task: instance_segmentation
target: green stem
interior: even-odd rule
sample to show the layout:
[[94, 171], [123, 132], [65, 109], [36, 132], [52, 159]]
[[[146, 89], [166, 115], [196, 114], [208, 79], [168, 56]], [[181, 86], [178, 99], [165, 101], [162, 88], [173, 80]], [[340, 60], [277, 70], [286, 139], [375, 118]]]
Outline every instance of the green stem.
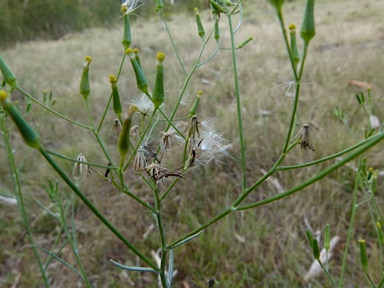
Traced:
[[157, 266], [153, 263], [145, 256], [132, 244], [103, 216], [99, 211], [88, 199], [66, 175], [57, 164], [46, 151], [43, 147], [40, 147], [39, 150], [42, 155], [67, 184], [77, 195], [84, 203], [95, 215], [103, 224], [107, 227], [130, 249], [141, 259], [147, 264], [155, 270], [158, 271]]
[[90, 130], [93, 132], [93, 133], [98, 142], [104, 153], [109, 163], [111, 163], [112, 167], [115, 167], [115, 164], [114, 166], [113, 161], [106, 148], [104, 144], [100, 138], [99, 135], [99, 133], [93, 129]]
[[167, 189], [161, 196], [160, 199], [161, 202], [168, 194], [173, 188], [179, 180], [181, 178], [176, 178]]
[[[317, 164], [333, 159], [349, 152], [361, 146], [367, 142], [368, 141], [364, 140], [354, 145], [349, 147], [346, 149], [336, 153], [317, 160], [301, 164], [295, 165], [285, 166], [281, 166], [277, 167], [277, 170], [283, 171], [284, 170], [288, 170], [302, 168], [311, 166]], [[370, 140], [372, 138], [371, 136]]]
[[[371, 139], [361, 147], [343, 159], [339, 162], [325, 169], [320, 172], [315, 176], [306, 181], [305, 181], [283, 193], [274, 196], [251, 204], [239, 207], [239, 210], [245, 210], [253, 208], [267, 204], [278, 200], [286, 197], [297, 192], [306, 187], [318, 181], [340, 167], [344, 165], [351, 160], [375, 145], [384, 139], [384, 133], [380, 133], [376, 138]], [[251, 187], [244, 192], [247, 193], [255, 188]]]
[[[97, 133], [101, 132], [100, 131], [106, 116], [108, 110], [112, 99], [112, 91], [111, 93], [108, 102], [105, 108], [101, 119], [97, 130]], [[121, 73], [122, 69], [125, 59], [126, 55], [125, 50], [120, 64], [116, 78], [118, 80]], [[120, 120], [121, 122], [121, 119]]]
[[22, 219], [22, 222], [26, 230], [28, 236], [29, 242], [30, 242], [41, 273], [43, 278], [44, 284], [45, 287], [49, 287], [48, 281], [36, 247], [34, 243], [32, 232], [29, 223], [27, 214], [25, 209], [24, 202], [19, 179], [19, 176], [15, 161], [11, 147], [8, 127], [6, 126], [4, 117], [0, 117], [1, 130], [3, 130], [4, 136], [4, 142], [6, 153], [8, 157], [8, 162], [10, 167], [13, 183], [18, 205]]
[[337, 287], [337, 286], [329, 272], [328, 269], [325, 268], [319, 259], [316, 259], [323, 270], [326, 274], [328, 278], [331, 282], [333, 286], [333, 287]]
[[85, 102], [86, 107], [88, 116], [89, 117], [90, 125], [92, 128], [93, 130], [94, 128], [92, 117], [89, 106], [88, 100], [88, 98]]
[[57, 112], [53, 110], [39, 101], [29, 94], [23, 90], [18, 86], [17, 89], [20, 92], [28, 98], [42, 107], [48, 111], [61, 118], [75, 125], [82, 127], [82, 128], [91, 129], [91, 127], [77, 122], [68, 118]]
[[380, 288], [384, 287], [384, 276], [378, 286], [378, 288]]
[[232, 24], [231, 15], [228, 15], [228, 20], [231, 39], [231, 45], [233, 69], [234, 80], [235, 84], [235, 89], [237, 109], [237, 118], [239, 135], [241, 154], [242, 179], [242, 191], [246, 190], [246, 166], [245, 151], [244, 134], [242, 120], [241, 103], [240, 94], [240, 90], [238, 78], [237, 69], [236, 52], [234, 36]]
[[173, 48], [174, 51], [182, 69], [184, 74], [187, 75], [187, 73], [179, 55], [178, 51], [174, 42], [173, 38], [171, 34], [164, 15], [163, 10], [161, 10], [161, 12], [159, 14], [160, 17], [168, 34], [172, 44]]
[[82, 162], [77, 160], [77, 159], [66, 156], [50, 150], [46, 149], [46, 152], [50, 154], [66, 160], [73, 162], [75, 162], [90, 166], [94, 167], [110, 169], [117, 169], [117, 167], [103, 165], [90, 162]]
[[156, 187], [153, 192], [154, 193], [155, 207], [156, 210], [155, 215], [157, 222], [158, 227], [161, 240], [161, 257], [160, 272], [160, 276], [163, 287], [167, 287], [167, 281], [165, 273], [166, 251], [166, 242], [164, 229], [162, 221], [161, 208], [161, 199], [159, 198], [159, 194], [158, 187], [155, 182]]
[[[79, 265], [81, 272], [83, 280], [86, 282], [87, 287], [92, 287], [91, 283], [89, 281], [87, 276], [86, 275], [85, 270], [79, 255], [78, 252], [78, 248], [76, 244], [76, 240], [74, 237], [73, 241], [72, 238], [68, 229], [63, 208], [61, 204], [61, 202], [58, 203], [60, 217], [60, 221], [65, 232], [65, 234], [74, 254], [78, 265]], [[75, 227], [71, 227], [75, 237], [75, 231], [76, 231]]]
[[203, 43], [196, 60], [195, 63], [190, 72], [187, 76], [185, 80], [181, 91], [178, 99], [176, 102], [176, 103], [170, 118], [169, 119], [168, 125], [166, 129], [167, 132], [171, 125], [171, 123], [175, 117], [176, 112], [177, 112], [182, 98], [191, 79], [194, 73], [198, 66], [204, 50], [207, 43], [207, 41], [203, 42]]
[[368, 273], [367, 269], [364, 269], [364, 273], [367, 279], [370, 284], [370, 285], [372, 288], [376, 288], [376, 287]]
[[191, 232], [187, 234], [175, 241], [167, 245], [167, 250], [175, 246], [186, 239], [191, 237], [195, 235], [206, 228], [210, 226], [216, 222], [220, 220], [232, 212], [234, 210], [230, 207], [228, 208], [227, 208], [217, 215], [208, 221], [206, 223], [195, 229]]

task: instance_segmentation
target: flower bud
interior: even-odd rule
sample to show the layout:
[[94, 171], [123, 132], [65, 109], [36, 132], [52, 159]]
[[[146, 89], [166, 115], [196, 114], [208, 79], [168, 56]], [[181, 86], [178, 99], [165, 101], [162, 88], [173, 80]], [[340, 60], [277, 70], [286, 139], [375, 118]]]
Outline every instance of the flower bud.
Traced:
[[330, 248], [330, 225], [328, 224], [326, 224], [324, 235], [324, 248], [328, 251]]
[[164, 6], [163, 5], [163, 1], [161, 0], [156, 0], [154, 1], [155, 5], [155, 9], [157, 13], [158, 12], [162, 11]]
[[310, 230], [308, 229], [306, 229], [306, 234], [311, 247], [313, 250], [313, 236]]
[[120, 117], [122, 112], [122, 108], [120, 100], [120, 98], [117, 85], [117, 80], [115, 76], [114, 75], [110, 75], [109, 79], [112, 87], [112, 95], [113, 105], [113, 109], [117, 116]]
[[196, 115], [196, 113], [198, 106], [202, 93], [202, 92], [200, 89], [197, 94], [197, 96], [194, 103], [189, 112], [189, 116], [187, 117], [191, 117], [195, 115]]
[[284, 0], [268, 0], [268, 1], [272, 6], [276, 8], [277, 11], [281, 11], [281, 8], [284, 2]]
[[297, 46], [296, 35], [296, 27], [294, 24], [290, 24], [289, 26], [290, 36], [290, 48], [291, 56], [292, 60], [296, 67], [300, 60], [300, 56], [299, 51]]
[[79, 92], [83, 97], [86, 102], [87, 100], [91, 90], [90, 88], [89, 77], [89, 67], [92, 61], [92, 57], [88, 56], [86, 56], [82, 74], [81, 79]]
[[317, 239], [315, 238], [313, 238], [313, 248], [312, 246], [314, 257], [317, 260], [321, 259], [320, 258], [320, 252]]
[[212, 13], [214, 16], [219, 14], [220, 13], [224, 13], [225, 11], [225, 7], [224, 7], [220, 4], [222, 3], [217, 0], [209, 0], [209, 1], [211, 8]]
[[5, 83], [7, 83], [12, 89], [12, 90], [16, 88], [17, 84], [17, 82], [16, 77], [7, 65], [1, 56], [0, 57], [0, 69], [2, 73]]
[[361, 264], [364, 270], [367, 270], [368, 268], [368, 261], [366, 249], [366, 241], [362, 239], [360, 239], [359, 242], [360, 250]]
[[240, 49], [242, 48], [251, 41], [253, 40], [253, 37], [249, 36], [251, 37], [249, 37], [237, 45], [236, 49]]
[[196, 7], [195, 6], [194, 11], [196, 19], [197, 26], [198, 30], [198, 34], [203, 40], [205, 33], [201, 20], [199, 13], [199, 9]]
[[2, 105], [4, 110], [9, 114], [15, 123], [19, 131], [27, 145], [33, 148], [37, 149], [41, 147], [39, 137], [37, 133], [34, 130], [25, 120], [21, 115], [16, 107], [8, 97], [7, 91], [0, 90], [0, 101]]
[[219, 24], [219, 20], [217, 17], [215, 20], [214, 33], [214, 37], [217, 43], [218, 43], [220, 36]]
[[127, 154], [129, 150], [130, 144], [129, 138], [130, 134], [130, 128], [132, 121], [133, 116], [134, 114], [137, 110], [137, 106], [133, 105], [131, 105], [127, 113], [127, 116], [124, 121], [122, 127], [118, 141], [118, 149], [121, 156], [121, 167], [123, 166], [125, 157]]
[[136, 77], [136, 81], [138, 89], [147, 94], [148, 92], [148, 83], [146, 78], [141, 67], [137, 61], [135, 57], [135, 53], [134, 53], [132, 48], [128, 48], [126, 51], [126, 53], [130, 58], [131, 63]]
[[139, 49], [137, 48], [136, 47], [133, 51], [135, 55], [135, 58], [140, 67], [141, 67], [141, 64], [139, 54]]
[[160, 51], [157, 55], [157, 63], [156, 78], [153, 91], [152, 94], [152, 100], [155, 106], [155, 110], [159, 108], [163, 102], [164, 100], [164, 86], [163, 81], [164, 83], [163, 76], [163, 62], [165, 58], [165, 54], [161, 52]]
[[302, 22], [300, 34], [305, 43], [308, 44], [313, 37], [314, 37], [316, 33], [315, 29], [314, 16], [314, 1], [316, 0], [307, 0], [304, 15], [303, 22]]
[[371, 87], [368, 87], [367, 89], [368, 99], [372, 102], [373, 101], [372, 96]]
[[131, 33], [130, 26], [129, 14], [125, 14], [123, 17], [124, 21], [124, 27], [123, 38], [122, 43], [125, 49], [128, 49], [130, 46], [132, 42], [132, 37]]

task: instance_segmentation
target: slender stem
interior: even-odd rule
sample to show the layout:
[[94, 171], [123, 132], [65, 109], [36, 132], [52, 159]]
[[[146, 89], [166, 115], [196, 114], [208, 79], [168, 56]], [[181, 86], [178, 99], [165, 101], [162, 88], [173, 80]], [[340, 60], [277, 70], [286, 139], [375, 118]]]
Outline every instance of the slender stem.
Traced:
[[378, 286], [378, 288], [380, 288], [384, 287], [384, 276]]
[[162, 221], [161, 208], [161, 200], [159, 196], [158, 184], [157, 186], [155, 182], [155, 189], [153, 190], [155, 203], [155, 208], [156, 210], [155, 214], [156, 220], [158, 227], [161, 240], [161, 257], [160, 272], [160, 276], [163, 287], [167, 287], [167, 281], [165, 273], [166, 251], [166, 241], [164, 229]]
[[243, 129], [242, 118], [240, 92], [237, 69], [236, 52], [234, 36], [233, 30], [232, 23], [231, 15], [228, 15], [228, 20], [231, 39], [231, 45], [233, 69], [234, 80], [235, 86], [236, 101], [237, 107], [237, 117], [239, 137], [240, 142], [241, 156], [242, 178], [242, 190], [245, 191], [246, 187], [246, 165], [245, 152], [244, 133]]
[[364, 269], [364, 273], [367, 279], [370, 284], [370, 285], [372, 288], [376, 288], [376, 287], [368, 273], [367, 269]]
[[168, 34], [173, 47], [173, 49], [179, 62], [184, 74], [187, 75], [187, 73], [183, 64], [180, 57], [172, 36], [170, 32], [169, 28], [165, 19], [164, 13], [162, 9], [161, 12], [159, 14], [160, 17]]
[[[100, 131], [106, 116], [108, 110], [112, 99], [112, 91], [111, 93], [108, 102], [105, 108], [101, 119], [97, 130], [98, 134]], [[121, 61], [120, 64], [116, 78], [118, 80], [121, 73], [122, 69], [126, 56], [125, 50]], [[120, 120], [121, 122], [121, 119]]]
[[17, 85], [17, 90], [27, 97], [28, 98], [42, 107], [55, 115], [75, 125], [82, 127], [82, 128], [91, 129], [91, 127], [80, 123], [70, 119], [57, 112], [53, 110], [36, 99], [28, 93], [23, 90], [18, 86]]
[[276, 171], [276, 168], [281, 162], [284, 159], [285, 155], [286, 154], [282, 154], [273, 167], [262, 177], [251, 186], [245, 190], [243, 192], [234, 203], [233, 206], [237, 208], [244, 199], [255, 189], [261, 184]]
[[328, 278], [331, 282], [333, 286], [333, 287], [337, 287], [336, 282], [335, 284], [334, 280], [330, 274], [328, 270], [328, 268], [327, 270], [319, 259], [316, 259], [323, 270], [326, 274]]
[[[63, 208], [60, 201], [58, 205], [60, 217], [60, 221], [65, 232], [65, 234], [74, 254], [78, 265], [79, 265], [81, 272], [82, 277], [88, 287], [92, 287], [91, 283], [89, 281], [87, 276], [86, 275], [85, 270], [79, 255], [78, 252], [78, 248], [76, 242], [75, 235], [76, 231], [75, 227], [71, 227], [74, 235], [74, 239], [72, 239], [71, 235], [69, 232], [67, 225]], [[73, 207], [73, 202], [72, 205]]]
[[[281, 166], [277, 167], [277, 170], [288, 170], [302, 168], [311, 166], [317, 164], [333, 159], [351, 151], [359, 147], [367, 142], [368, 141], [364, 140], [354, 145], [349, 147], [346, 149], [336, 153], [317, 160], [301, 164], [295, 165], [285, 166]], [[370, 139], [373, 137], [369, 138]]]
[[75, 162], [90, 166], [95, 167], [110, 169], [117, 169], [117, 167], [103, 165], [90, 162], [86, 162], [78, 161], [77, 159], [66, 156], [50, 150], [46, 149], [46, 152], [50, 154], [66, 160], [73, 162]]
[[109, 163], [111, 163], [112, 167], [115, 167], [115, 164], [114, 166], [113, 161], [106, 148], [104, 144], [100, 138], [99, 135], [99, 133], [93, 129], [90, 130], [93, 132], [93, 133], [98, 142], [104, 153]]
[[230, 207], [228, 208], [227, 208], [217, 215], [208, 221], [206, 223], [195, 229], [189, 233], [178, 239], [168, 245], [167, 246], [167, 250], [168, 250], [172, 247], [176, 246], [177, 244], [190, 237], [196, 234], [220, 220], [232, 212], [234, 210]]
[[106, 227], [108, 227], [111, 231], [113, 233], [131, 250], [141, 259], [151, 267], [158, 272], [157, 266], [145, 256], [132, 244], [114, 227], [88, 199], [77, 187], [67, 176], [57, 164], [46, 151], [43, 147], [40, 147], [39, 150], [42, 155], [67, 184], [77, 195], [84, 203]]
[[92, 127], [94, 127], [91, 113], [90, 111], [88, 99], [85, 101], [85, 103], [86, 107], [88, 116], [89, 117], [90, 125], [92, 128], [93, 130], [94, 128]]
[[176, 178], [167, 189], [161, 196], [160, 198], [161, 202], [168, 194], [173, 188], [179, 180], [181, 178]]
[[[282, 33], [286, 49], [287, 53], [288, 51], [288, 55], [291, 65], [291, 66], [296, 83], [297, 82], [299, 82], [300, 77], [298, 77], [295, 64], [293, 60], [289, 43], [288, 38], [286, 32], [284, 20], [283, 15], [281, 10], [279, 10], [278, 12], [277, 10], [277, 15], [280, 26]], [[302, 65], [304, 64], [304, 60], [303, 58]]]
[[[278, 200], [286, 197], [297, 192], [306, 187], [321, 179], [335, 170], [340, 167], [344, 165], [351, 160], [375, 145], [384, 139], [384, 133], [380, 133], [377, 138], [371, 139], [361, 147], [343, 159], [339, 162], [323, 170], [319, 173], [313, 177], [306, 181], [305, 181], [283, 193], [274, 196], [251, 204], [239, 207], [238, 210], [245, 210], [253, 208], [267, 204]], [[247, 189], [246, 193], [253, 188], [251, 187]]]
[[4, 142], [6, 153], [8, 157], [8, 162], [10, 167], [14, 188], [18, 205], [22, 219], [23, 226], [25, 227], [28, 236], [29, 242], [30, 242], [42, 276], [45, 287], [49, 287], [48, 280], [44, 269], [37, 251], [37, 249], [34, 243], [32, 232], [29, 223], [27, 213], [25, 209], [23, 197], [18, 173], [15, 161], [11, 147], [10, 141], [10, 137], [8, 127], [6, 126], [4, 117], [0, 117], [1, 130], [3, 130], [4, 134]]
[[166, 129], [166, 131], [170, 128], [171, 124], [170, 124], [173, 120], [180, 104], [182, 98], [191, 79], [196, 69], [198, 68], [199, 62], [202, 56], [202, 54], [204, 50], [207, 43], [207, 41], [203, 42], [203, 43], [196, 60], [195, 63], [190, 72], [187, 76], [185, 80], [181, 91], [178, 99], [176, 102], [176, 103], [170, 118], [169, 119], [168, 125]]

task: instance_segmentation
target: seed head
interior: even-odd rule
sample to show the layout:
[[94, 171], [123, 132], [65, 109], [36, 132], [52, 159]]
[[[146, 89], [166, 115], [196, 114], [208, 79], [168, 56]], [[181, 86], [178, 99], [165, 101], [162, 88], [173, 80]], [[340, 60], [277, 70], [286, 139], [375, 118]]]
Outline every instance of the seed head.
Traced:
[[308, 124], [304, 124], [298, 135], [299, 135], [298, 141], [299, 141], [301, 149], [302, 149], [306, 150], [307, 148], [310, 150], [315, 151], [315, 148], [312, 146], [311, 141], [310, 131], [310, 127]]
[[80, 152], [76, 160], [79, 162], [76, 162], [74, 166], [73, 173], [72, 173], [74, 178], [77, 179], [81, 177], [83, 173], [83, 166], [85, 165], [87, 170], [87, 177], [91, 176], [91, 170], [89, 166], [80, 162], [87, 162], [87, 161], [84, 154]]

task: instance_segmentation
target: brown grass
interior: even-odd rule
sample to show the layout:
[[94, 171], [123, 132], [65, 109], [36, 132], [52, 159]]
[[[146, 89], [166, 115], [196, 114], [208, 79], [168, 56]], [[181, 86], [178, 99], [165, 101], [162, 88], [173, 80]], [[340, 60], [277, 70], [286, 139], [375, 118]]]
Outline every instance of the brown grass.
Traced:
[[[349, 222], [354, 173], [350, 168], [344, 167], [303, 191], [281, 201], [249, 211], [234, 213], [209, 228], [199, 237], [175, 251], [177, 275], [175, 281], [176, 288], [184, 281], [192, 287], [204, 287], [207, 278], [216, 277], [222, 287], [306, 287], [302, 279], [313, 260], [305, 234], [305, 217], [315, 230], [322, 230], [329, 222], [332, 235], [340, 235], [345, 242]], [[354, 95], [360, 91], [359, 87], [348, 85], [349, 79], [371, 83], [376, 105], [375, 112], [380, 120], [384, 119], [383, 103], [379, 102], [384, 86], [382, 82], [384, 23], [379, 11], [384, 9], [382, 1], [323, 1], [316, 4], [317, 34], [310, 47], [305, 80], [308, 84], [303, 86], [298, 115], [299, 124], [311, 123], [313, 144], [317, 150], [313, 153], [294, 148], [283, 164], [293, 164], [320, 158], [343, 149], [363, 138], [367, 123]], [[251, 35], [256, 39], [237, 53], [238, 58], [246, 143], [248, 183], [254, 183], [262, 174], [261, 169], [268, 170], [279, 155], [285, 139], [292, 103], [292, 97], [285, 98], [277, 86], [281, 77], [290, 78], [289, 67], [279, 28], [268, 4], [249, 4], [242, 27], [236, 35], [237, 43]], [[120, 28], [91, 30], [53, 42], [30, 42], [2, 52], [2, 56], [15, 73], [22, 88], [41, 100], [43, 90], [52, 91], [57, 102], [53, 108], [76, 121], [87, 123], [85, 107], [78, 90], [84, 55], [92, 55], [90, 105], [95, 122], [99, 121], [110, 94], [109, 74], [116, 73], [122, 53]], [[187, 174], [187, 180], [179, 182], [164, 206], [165, 228], [169, 242], [187, 233], [229, 205], [240, 193], [241, 174], [235, 102], [230, 52], [222, 50], [214, 59], [197, 71], [188, 88], [189, 103], [193, 102], [196, 92], [200, 89], [204, 91], [198, 116], [202, 119], [212, 116], [216, 127], [234, 144], [231, 153], [236, 159], [225, 159], [225, 165], [201, 168]], [[107, 287], [116, 281], [118, 287], [156, 287], [156, 281], [151, 275], [124, 272], [109, 264], [109, 259], [132, 265], [138, 265], [136, 257], [103, 226], [81, 202], [76, 207], [76, 222], [80, 251], [87, 273], [95, 287]], [[159, 247], [159, 239], [154, 229], [145, 240], [142, 236], [153, 222], [152, 216], [131, 199], [94, 175], [79, 185], [92, 201], [125, 236], [148, 255]], [[24, 231], [17, 208], [1, 204], [0, 217], [0, 286], [10, 287], [19, 274], [18, 287], [41, 287], [40, 274], [26, 237], [20, 238]], [[32, 197], [49, 206], [49, 199], [41, 185], [49, 178], [58, 179], [35, 151], [29, 151], [22, 143], [15, 155], [19, 164], [27, 152], [29, 155], [21, 167], [21, 180], [36, 244], [49, 249], [57, 233], [57, 223], [46, 216]], [[135, 22], [133, 29], [134, 46], [140, 49], [141, 61], [150, 84], [154, 82], [156, 52], [163, 51], [167, 54], [165, 76], [167, 95], [165, 110], [169, 110], [180, 92], [184, 79], [163, 27], [156, 18]], [[27, 118], [40, 133], [42, 141], [48, 148], [72, 157], [83, 151], [89, 161], [106, 164], [106, 159], [97, 146], [91, 134], [43, 111], [35, 105], [33, 111]], [[367, 286], [360, 268], [357, 239], [365, 238], [369, 246], [372, 277], [376, 283], [380, 281], [378, 249], [367, 205], [361, 205], [357, 212], [355, 232], [348, 258], [345, 286]], [[169, 24], [187, 71], [192, 67], [201, 42], [196, 34], [194, 18], [190, 15], [171, 16]], [[48, 270], [52, 287], [73, 287], [79, 284], [79, 277], [54, 260]], [[315, 167], [278, 173], [274, 177], [287, 189], [310, 177], [331, 163]], [[131, 69], [127, 60], [119, 84], [124, 107], [138, 94]], [[132, 191], [152, 203], [152, 196], [131, 168], [126, 174], [126, 179]], [[285, 4], [286, 23], [300, 23], [303, 1], [296, 1]], [[111, 154], [117, 159], [116, 141], [107, 137], [115, 117], [111, 108], [101, 134]], [[266, 182], [252, 194], [246, 202], [252, 202], [277, 194], [276, 189], [270, 182]], [[382, 144], [367, 153], [368, 165], [383, 170]], [[1, 190], [12, 191], [11, 179], [6, 165], [0, 165]], [[331, 274], [338, 278], [344, 241], [331, 264]], [[336, 105], [344, 111], [352, 131], [348, 130], [332, 113]], [[224, 15], [221, 20], [221, 42], [224, 47], [230, 47]], [[307, 285], [314, 287], [327, 287], [328, 283], [324, 275]], [[75, 265], [75, 259], [66, 247], [59, 256]], [[202, 16], [207, 32], [212, 25], [211, 14], [203, 11]], [[66, 172], [71, 174], [72, 164], [59, 159]], [[26, 106], [22, 95], [14, 94], [21, 107]], [[15, 129], [12, 134], [14, 144], [21, 140]], [[61, 192], [70, 195], [70, 190], [60, 183]], [[6, 164], [6, 156], [2, 149], [0, 161]], [[382, 204], [383, 200], [380, 192], [376, 200]], [[359, 193], [359, 201], [365, 200], [364, 193]], [[207, 57], [213, 46], [207, 48]], [[263, 110], [271, 113], [263, 116]]]

